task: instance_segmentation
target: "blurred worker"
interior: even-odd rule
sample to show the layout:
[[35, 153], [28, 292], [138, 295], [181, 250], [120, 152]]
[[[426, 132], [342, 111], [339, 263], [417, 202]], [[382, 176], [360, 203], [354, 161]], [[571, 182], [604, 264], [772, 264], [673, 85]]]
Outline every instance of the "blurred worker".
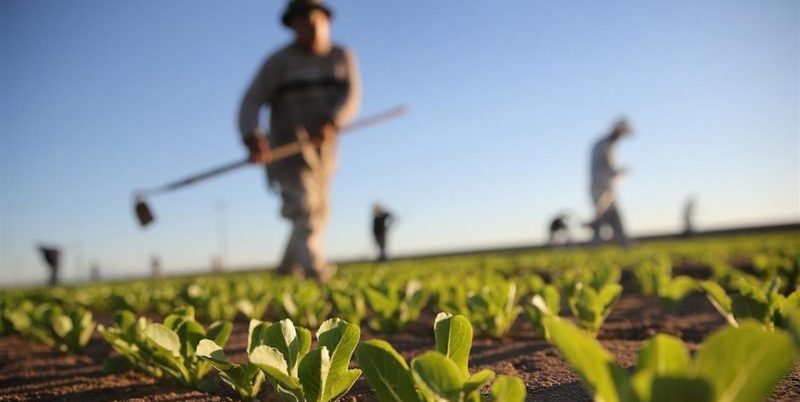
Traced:
[[549, 242], [550, 246], [567, 245], [571, 242], [571, 239], [568, 224], [568, 219], [567, 215], [562, 213], [556, 216], [551, 222], [549, 228]]
[[[253, 163], [266, 164], [272, 160], [270, 148], [298, 141], [304, 145], [302, 154], [276, 161], [267, 168], [269, 186], [279, 191], [282, 197], [282, 215], [294, 225], [278, 272], [284, 274], [299, 273], [325, 282], [335, 274], [335, 266], [327, 264], [322, 249], [321, 238], [329, 213], [329, 186], [336, 164], [336, 132], [353, 118], [357, 111], [360, 99], [360, 82], [355, 55], [352, 51], [331, 43], [330, 26], [332, 11], [318, 0], [294, 0], [289, 2], [281, 20], [284, 25], [293, 31], [294, 40], [268, 57], [250, 85], [242, 102], [239, 119], [240, 131]], [[265, 105], [271, 110], [268, 139], [258, 125], [259, 111]]]
[[160, 278], [162, 275], [162, 267], [161, 260], [159, 256], [154, 254], [155, 255], [151, 255], [150, 264], [150, 268], [151, 278]]
[[593, 147], [591, 153], [591, 196], [595, 207], [594, 214], [594, 220], [588, 224], [594, 230], [593, 243], [599, 243], [601, 239], [601, 230], [609, 227], [613, 232], [613, 239], [624, 246], [628, 246], [628, 239], [625, 233], [621, 217], [617, 209], [615, 190], [619, 180], [623, 175], [628, 173], [627, 169], [617, 167], [613, 152], [616, 144], [620, 139], [632, 133], [633, 129], [627, 120], [621, 118], [613, 126], [610, 133], [599, 140]]
[[379, 256], [378, 261], [386, 261], [387, 258], [386, 253], [386, 240], [387, 232], [393, 220], [393, 216], [378, 203], [376, 203], [373, 208], [373, 232], [375, 241], [379, 249]]
[[58, 276], [60, 265], [61, 250], [56, 247], [43, 245], [39, 245], [38, 248], [39, 252], [46, 264], [50, 274], [49, 283], [53, 287], [58, 284]]
[[684, 236], [691, 236], [694, 232], [694, 227], [693, 223], [694, 215], [696, 207], [696, 199], [694, 196], [690, 196], [687, 200], [684, 206], [683, 212], [684, 228]]
[[89, 278], [91, 282], [99, 282], [101, 279], [101, 275], [99, 265], [97, 262], [91, 264], [90, 271], [90, 276]]

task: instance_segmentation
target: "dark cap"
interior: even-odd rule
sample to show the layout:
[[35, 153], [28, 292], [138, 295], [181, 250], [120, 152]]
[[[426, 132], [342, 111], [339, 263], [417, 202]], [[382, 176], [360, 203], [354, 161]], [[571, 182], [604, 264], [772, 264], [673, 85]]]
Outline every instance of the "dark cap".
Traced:
[[321, 0], [290, 0], [283, 14], [281, 20], [285, 26], [290, 27], [291, 19], [296, 15], [309, 12], [316, 9], [325, 13], [331, 19], [333, 14], [330, 8], [322, 4]]

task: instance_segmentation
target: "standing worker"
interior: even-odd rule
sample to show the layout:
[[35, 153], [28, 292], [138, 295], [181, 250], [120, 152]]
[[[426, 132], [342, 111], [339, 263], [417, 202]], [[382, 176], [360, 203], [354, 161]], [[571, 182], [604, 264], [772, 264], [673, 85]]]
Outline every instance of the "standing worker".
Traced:
[[601, 239], [600, 231], [608, 225], [613, 231], [613, 239], [625, 247], [629, 244], [620, 215], [617, 209], [615, 189], [620, 178], [628, 173], [627, 169], [617, 167], [613, 153], [614, 147], [618, 140], [632, 133], [633, 129], [626, 119], [620, 119], [614, 125], [610, 133], [602, 138], [593, 146], [591, 154], [591, 194], [595, 209], [594, 220], [589, 224], [594, 232], [593, 243], [599, 243]]
[[696, 197], [692, 195], [687, 200], [684, 206], [683, 212], [684, 228], [684, 236], [690, 236], [694, 234], [694, 215], [696, 207]]
[[38, 249], [48, 269], [50, 275], [48, 282], [50, 286], [56, 286], [59, 281], [59, 273], [61, 258], [61, 250], [57, 247], [45, 245], [39, 245]]
[[376, 244], [379, 249], [379, 256], [378, 261], [386, 261], [387, 258], [386, 253], [386, 237], [388, 229], [393, 220], [393, 216], [383, 208], [383, 206], [378, 203], [376, 203], [373, 208], [373, 233]]
[[[294, 40], [267, 58], [245, 94], [240, 111], [239, 126], [243, 141], [253, 163], [266, 164], [271, 161], [270, 146], [278, 146], [298, 141], [315, 146], [304, 146], [303, 154], [276, 161], [267, 167], [269, 186], [280, 192], [282, 199], [282, 216], [291, 221], [293, 226], [278, 272], [282, 274], [303, 274], [321, 281], [328, 281], [335, 274], [335, 266], [327, 264], [322, 249], [322, 233], [329, 215], [329, 184], [336, 166], [336, 133], [356, 115], [360, 101], [360, 79], [355, 55], [352, 51], [332, 43], [330, 37], [330, 23], [333, 12], [318, 0], [291, 0], [281, 18], [282, 24], [293, 31]], [[270, 127], [268, 139], [258, 127], [259, 112], [264, 105], [270, 108]]]

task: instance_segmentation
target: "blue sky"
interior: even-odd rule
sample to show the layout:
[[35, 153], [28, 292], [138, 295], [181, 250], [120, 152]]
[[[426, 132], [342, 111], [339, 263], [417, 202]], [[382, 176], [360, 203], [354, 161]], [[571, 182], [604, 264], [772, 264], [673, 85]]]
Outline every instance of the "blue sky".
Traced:
[[[334, 38], [358, 51], [365, 88], [362, 116], [402, 103], [411, 111], [403, 118], [341, 140], [340, 166], [333, 188], [333, 212], [325, 243], [331, 258], [372, 256], [368, 225], [371, 203], [380, 199], [400, 217], [389, 244], [393, 252], [430, 251], [536, 242], [544, 238], [546, 221], [564, 209], [583, 219], [589, 216], [588, 155], [591, 144], [620, 115], [629, 116], [639, 133], [618, 148], [618, 160], [633, 170], [620, 189], [620, 203], [628, 227], [633, 234], [680, 229], [680, 207], [689, 193], [698, 196], [697, 223], [702, 228], [800, 219], [800, 42], [800, 3], [792, 0], [744, 1], [535, 1], [471, 2], [414, 0], [399, 2], [335, 1]], [[225, 203], [228, 264], [236, 266], [273, 264], [280, 256], [289, 228], [278, 216], [278, 198], [265, 190], [263, 171], [253, 168], [152, 200], [159, 222], [146, 230], [138, 229], [131, 212], [131, 190], [158, 184], [243, 155], [234, 125], [243, 90], [266, 55], [291, 38], [277, 21], [283, 1], [202, 1], [4, 0], [0, 10], [0, 284], [44, 280], [45, 271], [32, 245], [40, 241], [62, 244], [66, 252], [65, 279], [86, 279], [88, 264], [97, 263], [105, 277], [146, 274], [150, 255], [158, 254], [168, 274], [205, 267], [218, 250], [215, 205]]]

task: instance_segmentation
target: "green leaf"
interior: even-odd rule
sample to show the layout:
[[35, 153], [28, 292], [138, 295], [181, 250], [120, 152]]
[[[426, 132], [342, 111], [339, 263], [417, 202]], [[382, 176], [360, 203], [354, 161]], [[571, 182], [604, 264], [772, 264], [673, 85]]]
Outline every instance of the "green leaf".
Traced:
[[480, 371], [468, 378], [464, 385], [463, 390], [464, 396], [468, 397], [475, 392], [479, 391], [481, 387], [487, 384], [494, 379], [495, 375], [494, 371], [487, 369], [485, 369]]
[[271, 324], [255, 319], [251, 319], [249, 323], [247, 350], [249, 354], [257, 346], [263, 345], [265, 336], [264, 333]]
[[264, 345], [256, 347], [249, 356], [249, 361], [256, 366], [265, 372], [272, 380], [286, 389], [293, 391], [300, 390], [301, 386], [297, 378], [291, 376], [288, 370], [288, 365], [282, 352], [275, 348]]
[[377, 395], [379, 402], [421, 402], [414, 387], [414, 383], [407, 364], [400, 354], [387, 342], [380, 340], [370, 340], [361, 344], [356, 351], [356, 359], [359, 366], [363, 369], [367, 380]]
[[71, 332], [73, 328], [73, 324], [69, 317], [64, 315], [60, 315], [52, 318], [52, 328], [55, 334], [60, 338], [64, 338]]
[[613, 307], [622, 295], [623, 287], [618, 283], [610, 283], [603, 286], [597, 294], [597, 302], [601, 307], [603, 321], [610, 313]]
[[733, 314], [732, 301], [723, 288], [715, 282], [711, 281], [702, 281], [699, 285], [704, 292], [705, 292], [708, 299], [715, 308], [728, 322], [732, 326], [736, 327], [738, 324]]
[[280, 351], [284, 358], [288, 366], [288, 373], [293, 377], [297, 377], [297, 365], [299, 362], [299, 343], [297, 330], [293, 323], [290, 319], [284, 319], [268, 327], [263, 334], [265, 344]]
[[124, 332], [128, 331], [128, 330], [136, 325], [136, 319], [135, 315], [131, 312], [127, 310], [121, 310], [115, 312], [112, 316], [112, 320], [114, 324], [118, 327]]
[[207, 337], [212, 340], [220, 346], [224, 346], [227, 342], [232, 331], [233, 327], [232, 323], [223, 321], [216, 321], [209, 326], [207, 333]]
[[215, 368], [221, 371], [227, 370], [233, 366], [227, 359], [222, 348], [212, 340], [208, 339], [203, 339], [198, 344], [196, 350], [196, 354], [198, 357], [203, 358], [210, 362]]
[[156, 346], [165, 351], [169, 352], [172, 356], [179, 357], [181, 356], [181, 343], [178, 335], [173, 331], [161, 324], [154, 323], [147, 326], [145, 330], [145, 334], [149, 340], [153, 342]]
[[652, 385], [654, 378], [663, 377], [687, 377], [689, 373], [691, 362], [688, 351], [680, 339], [667, 335], [659, 334], [644, 343], [639, 353], [636, 367], [637, 371], [631, 379], [633, 385], [639, 398], [644, 401], [651, 400]]
[[454, 362], [439, 352], [427, 352], [412, 360], [411, 365], [411, 370], [414, 381], [420, 391], [428, 400], [439, 401], [448, 401], [457, 402], [461, 400], [464, 383], [461, 372]]
[[302, 387], [306, 402], [328, 402], [325, 398], [324, 391], [327, 386], [327, 382], [329, 378], [330, 365], [331, 363], [329, 353], [326, 347], [323, 346], [310, 352], [300, 361], [299, 368], [299, 379]]
[[545, 317], [545, 323], [552, 336], [552, 340], [565, 359], [579, 375], [582, 379], [585, 386], [596, 401], [611, 402], [630, 401], [634, 393], [623, 370], [615, 363], [612, 355], [600, 345], [598, 341], [591, 336], [581, 331], [569, 322], [555, 317]]
[[696, 360], [696, 370], [699, 375], [710, 380], [715, 391], [715, 402], [750, 402], [763, 400], [786, 373], [791, 369], [794, 352], [792, 342], [789, 336], [782, 332], [766, 332], [755, 323], [745, 322], [738, 328], [726, 328], [711, 335], [698, 352]]
[[527, 395], [525, 386], [522, 380], [516, 377], [506, 376], [499, 376], [492, 386], [491, 389], [491, 401], [496, 402], [524, 402]]
[[436, 349], [454, 362], [462, 374], [462, 380], [466, 380], [469, 376], [468, 364], [473, 336], [472, 326], [467, 318], [461, 315], [452, 316], [446, 313], [439, 313], [436, 318], [434, 326]]
[[642, 401], [657, 402], [715, 402], [712, 385], [708, 380], [702, 378], [680, 377], [668, 377], [657, 377], [653, 379], [652, 388], [652, 398], [648, 400], [643, 398]]
[[195, 321], [190, 320], [186, 320], [176, 328], [175, 332], [176, 332], [181, 342], [181, 355], [185, 358], [189, 358], [195, 355], [195, 348], [200, 341], [206, 338], [206, 334], [205, 330], [201, 324]]
[[325, 383], [324, 400], [331, 400], [346, 393], [352, 386], [361, 374], [361, 370], [348, 370], [349, 364], [360, 337], [360, 331], [359, 327], [337, 318], [333, 318], [323, 322], [317, 333], [319, 347], [326, 347], [330, 352], [330, 362], [329, 377]]

